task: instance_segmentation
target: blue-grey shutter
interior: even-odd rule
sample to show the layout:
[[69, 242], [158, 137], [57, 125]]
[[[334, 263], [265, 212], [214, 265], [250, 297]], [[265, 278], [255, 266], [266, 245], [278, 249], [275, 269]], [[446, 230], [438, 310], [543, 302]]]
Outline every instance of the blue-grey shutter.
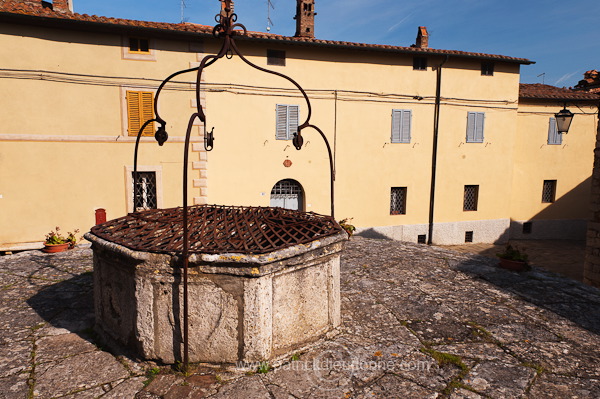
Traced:
[[410, 143], [411, 137], [411, 110], [392, 110], [392, 130], [391, 143]]
[[476, 119], [475, 138], [475, 142], [482, 143], [484, 140], [484, 131], [485, 113], [476, 113]]
[[402, 118], [401, 129], [400, 134], [401, 132], [400, 142], [405, 143], [410, 143], [411, 137], [411, 121], [412, 117], [411, 112], [410, 110], [402, 110]]
[[295, 105], [288, 105], [288, 134], [287, 139], [289, 140], [293, 139], [294, 135], [297, 131], [299, 122], [299, 106]]
[[550, 118], [549, 121], [548, 140], [548, 144], [551, 145], [558, 145], [562, 144], [562, 134], [558, 132], [555, 118]]
[[484, 139], [484, 127], [485, 113], [479, 112], [468, 112], [467, 127], [467, 133], [466, 142], [482, 143]]
[[391, 141], [392, 143], [396, 143], [400, 142], [400, 126], [401, 122], [402, 114], [401, 110], [392, 110], [392, 130]]
[[287, 140], [287, 106], [278, 104], [276, 107], [276, 139], [281, 140]]
[[466, 141], [467, 143], [476, 141], [475, 140], [475, 128], [476, 116], [474, 112], [468, 112], [467, 127], [467, 132]]

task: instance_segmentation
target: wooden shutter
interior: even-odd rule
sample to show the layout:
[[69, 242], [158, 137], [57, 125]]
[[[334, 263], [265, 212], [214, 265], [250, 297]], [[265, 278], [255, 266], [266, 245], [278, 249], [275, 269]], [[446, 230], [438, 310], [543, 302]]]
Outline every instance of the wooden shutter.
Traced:
[[411, 121], [412, 117], [411, 112], [410, 110], [402, 110], [402, 120], [400, 132], [401, 136], [400, 137], [400, 142], [405, 143], [410, 143], [411, 137]]
[[293, 134], [297, 132], [299, 121], [299, 106], [295, 105], [284, 105], [278, 104], [276, 107], [276, 139], [281, 140], [290, 140], [293, 138]]
[[479, 112], [468, 112], [467, 127], [467, 133], [466, 142], [482, 143], [484, 139], [484, 127], [485, 113]]
[[558, 145], [562, 144], [562, 134], [559, 133], [557, 129], [556, 120], [555, 118], [549, 118], [548, 140], [548, 144], [551, 145]]
[[391, 142], [394, 143], [399, 143], [400, 141], [400, 127], [402, 114], [401, 110], [392, 110], [392, 129]]
[[277, 105], [276, 110], [276, 139], [281, 140], [287, 140], [287, 105]]
[[485, 113], [481, 113], [479, 111], [476, 115], [475, 139], [475, 142], [482, 143], [484, 140], [484, 129]]
[[411, 110], [392, 110], [392, 130], [391, 143], [410, 143], [411, 137], [411, 123], [412, 115]]
[[[127, 91], [126, 95], [128, 118], [128, 136], [137, 136], [139, 130], [146, 121], [154, 118], [154, 96], [153, 92], [133, 91]], [[154, 121], [146, 126], [141, 136], [154, 136]]]
[[288, 139], [293, 139], [295, 133], [297, 133], [299, 121], [299, 106], [295, 105], [289, 105], [288, 108]]

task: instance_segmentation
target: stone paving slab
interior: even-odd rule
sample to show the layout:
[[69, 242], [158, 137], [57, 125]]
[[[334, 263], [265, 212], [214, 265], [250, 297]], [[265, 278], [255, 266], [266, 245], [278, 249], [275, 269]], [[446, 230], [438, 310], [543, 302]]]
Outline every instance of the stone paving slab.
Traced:
[[600, 290], [540, 269], [519, 273], [498, 269], [492, 258], [435, 247], [383, 240], [352, 238], [343, 254], [341, 283], [343, 323], [338, 335], [264, 373], [258, 372], [258, 365], [193, 366], [187, 376], [168, 366], [138, 360], [123, 347], [106, 351], [92, 329], [94, 320], [91, 249], [82, 248], [59, 254], [45, 254], [33, 251], [0, 257], [0, 398], [132, 398], [136, 399], [223, 398], [490, 398], [600, 398]]

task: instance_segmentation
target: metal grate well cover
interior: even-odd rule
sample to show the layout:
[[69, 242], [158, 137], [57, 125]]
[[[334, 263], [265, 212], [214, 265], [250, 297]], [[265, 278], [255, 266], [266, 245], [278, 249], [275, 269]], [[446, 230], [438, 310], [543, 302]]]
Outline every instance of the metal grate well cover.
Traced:
[[[272, 207], [241, 207], [210, 205], [198, 205], [188, 207], [189, 235], [189, 253], [204, 253], [208, 254], [229, 253], [262, 254], [299, 244], [305, 244], [321, 238], [335, 235], [343, 231], [334, 218], [310, 212], [304, 212]], [[159, 253], [182, 253], [183, 247], [182, 207], [138, 212], [94, 226], [91, 231], [94, 235], [132, 250]]]

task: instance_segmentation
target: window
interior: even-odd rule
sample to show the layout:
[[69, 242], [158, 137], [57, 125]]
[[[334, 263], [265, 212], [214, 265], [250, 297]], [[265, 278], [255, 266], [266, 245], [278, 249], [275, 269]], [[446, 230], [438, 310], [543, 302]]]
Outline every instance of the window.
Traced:
[[277, 182], [272, 188], [270, 196], [270, 207], [278, 207], [295, 210], [303, 210], [303, 190], [301, 184], [292, 179], [287, 179]]
[[493, 76], [494, 72], [494, 63], [492, 62], [482, 62], [481, 67], [481, 75], [486, 76]]
[[522, 233], [525, 234], [531, 234], [532, 232], [532, 222], [524, 222], [522, 226]]
[[542, 197], [542, 202], [545, 203], [551, 203], [555, 201], [556, 189], [557, 181], [555, 180], [544, 180], [543, 184]]
[[427, 70], [427, 58], [425, 57], [413, 57], [413, 70]]
[[411, 139], [411, 121], [412, 119], [411, 110], [392, 110], [392, 126], [391, 143], [410, 143]]
[[472, 243], [473, 241], [473, 231], [466, 231], [465, 234], [465, 243]]
[[136, 212], [149, 209], [157, 209], [157, 193], [156, 172], [143, 172], [137, 171], [137, 182], [132, 171], [132, 177], [134, 184], [134, 207]]
[[562, 134], [557, 130], [556, 119], [554, 118], [549, 118], [548, 140], [548, 145], [561, 145], [562, 143]]
[[285, 66], [286, 64], [286, 52], [282, 50], [271, 50], [267, 49], [267, 65]]
[[[146, 121], [154, 118], [154, 92], [136, 91], [126, 91], [127, 113], [128, 136], [137, 136], [140, 128]], [[150, 122], [144, 129], [142, 136], [153, 136], [155, 131], [154, 122]]]
[[464, 185], [464, 198], [463, 211], [477, 211], [478, 205], [478, 199], [479, 185]]
[[155, 43], [154, 39], [137, 37], [130, 37], [125, 35], [121, 37], [122, 47], [122, 58], [127, 60], [150, 61], [156, 61]]
[[393, 215], [400, 215], [406, 214], [406, 205], [407, 191], [407, 187], [391, 187], [390, 214]]
[[291, 140], [297, 132], [299, 121], [299, 106], [295, 105], [286, 105], [278, 104], [276, 107], [276, 139], [281, 140]]
[[426, 235], [424, 234], [422, 235], [418, 235], [417, 239], [417, 243], [421, 244], [425, 244], [426, 242]]
[[129, 40], [129, 52], [131, 53], [146, 54], [150, 54], [150, 49], [149, 40], [146, 38], [138, 38], [130, 37]]
[[481, 112], [468, 112], [467, 128], [466, 143], [483, 143], [484, 139], [484, 127], [485, 113]]

